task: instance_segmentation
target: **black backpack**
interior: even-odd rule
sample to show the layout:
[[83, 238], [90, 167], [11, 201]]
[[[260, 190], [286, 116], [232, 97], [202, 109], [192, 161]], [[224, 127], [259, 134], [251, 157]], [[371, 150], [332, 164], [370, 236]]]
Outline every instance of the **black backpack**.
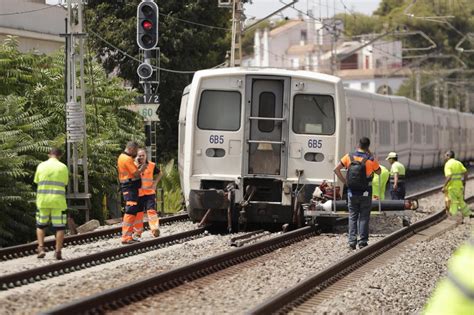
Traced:
[[367, 157], [360, 161], [355, 160], [352, 154], [350, 154], [350, 164], [348, 168], [347, 173], [346, 179], [348, 188], [352, 190], [363, 191], [367, 191], [369, 184], [369, 180], [366, 175], [366, 165]]

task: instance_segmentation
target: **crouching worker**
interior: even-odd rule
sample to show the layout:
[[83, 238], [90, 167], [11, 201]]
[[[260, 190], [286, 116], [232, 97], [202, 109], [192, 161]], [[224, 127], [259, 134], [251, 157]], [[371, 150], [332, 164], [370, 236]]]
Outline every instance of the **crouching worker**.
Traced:
[[153, 236], [157, 237], [160, 235], [159, 224], [159, 218], [156, 209], [156, 187], [162, 176], [160, 171], [154, 162], [148, 161], [145, 149], [139, 149], [138, 152], [136, 161], [142, 171], [141, 174], [141, 187], [139, 190], [139, 208], [134, 225], [134, 239], [139, 240], [143, 231], [143, 222], [144, 212], [146, 212], [150, 229]]
[[53, 148], [49, 153], [49, 159], [39, 164], [36, 170], [34, 181], [37, 185], [37, 192], [36, 203], [37, 207], [36, 218], [36, 223], [37, 227], [36, 231], [38, 242], [38, 258], [44, 258], [46, 254], [44, 247], [45, 229], [50, 223], [55, 232], [56, 244], [55, 253], [55, 257], [58, 261], [62, 259], [61, 253], [64, 237], [64, 232], [67, 220], [66, 211], [67, 207], [66, 200], [66, 186], [68, 183], [68, 170], [67, 166], [59, 161], [62, 155], [62, 151], [57, 148]]

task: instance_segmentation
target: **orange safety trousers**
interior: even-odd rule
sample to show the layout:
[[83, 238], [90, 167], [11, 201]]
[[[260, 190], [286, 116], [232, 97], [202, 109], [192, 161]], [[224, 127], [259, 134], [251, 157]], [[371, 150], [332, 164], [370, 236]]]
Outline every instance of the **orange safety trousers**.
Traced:
[[[148, 209], [147, 212], [148, 221], [150, 229], [152, 232], [159, 229], [159, 218], [156, 210], [154, 209]], [[143, 220], [144, 216], [144, 212], [140, 212], [136, 214], [135, 220], [133, 226], [133, 231], [137, 236], [141, 236], [143, 232], [143, 227], [144, 225]]]
[[151, 194], [149, 195], [144, 195], [139, 197], [139, 206], [140, 211], [137, 215], [134, 226], [134, 230], [137, 235], [141, 235], [143, 231], [143, 217], [146, 210], [147, 213], [149, 226], [153, 234], [153, 232], [159, 229], [159, 218], [156, 209], [156, 194]]
[[135, 220], [136, 215], [129, 214], [125, 214], [123, 218], [122, 227], [122, 242], [126, 242], [131, 240], [132, 239], [133, 231], [133, 227]]
[[125, 213], [123, 218], [122, 229], [122, 242], [126, 242], [132, 239], [133, 233], [133, 227], [137, 214], [139, 210], [138, 197], [138, 185], [140, 185], [140, 181], [135, 181], [137, 182], [132, 183], [128, 186], [122, 185], [122, 191], [125, 202]]

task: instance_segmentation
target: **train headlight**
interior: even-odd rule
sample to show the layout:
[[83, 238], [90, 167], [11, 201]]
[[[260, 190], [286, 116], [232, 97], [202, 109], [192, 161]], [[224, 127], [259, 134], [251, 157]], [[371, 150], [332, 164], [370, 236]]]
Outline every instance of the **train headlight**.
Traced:
[[324, 154], [317, 152], [308, 152], [304, 155], [304, 159], [307, 161], [312, 162], [321, 162], [323, 161], [325, 157]]
[[206, 151], [206, 156], [211, 157], [224, 157], [225, 155], [225, 150], [220, 148], [208, 148]]
[[210, 157], [214, 157], [215, 155], [215, 150], [212, 148], [210, 148], [206, 150], [206, 156]]

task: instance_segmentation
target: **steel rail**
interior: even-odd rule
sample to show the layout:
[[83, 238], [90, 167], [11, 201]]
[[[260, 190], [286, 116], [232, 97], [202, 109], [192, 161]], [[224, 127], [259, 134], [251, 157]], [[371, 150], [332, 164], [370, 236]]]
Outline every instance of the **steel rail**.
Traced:
[[[121, 227], [110, 228], [64, 237], [64, 246], [81, 244], [93, 242], [102, 239], [110, 238], [121, 234]], [[8, 247], [4, 248], [0, 248], [0, 261], [5, 261], [35, 254], [38, 245], [36, 242], [27, 244]], [[165, 224], [190, 219], [186, 213], [181, 215], [178, 215], [160, 218], [160, 224]], [[47, 240], [45, 243], [45, 249], [50, 250], [54, 250], [55, 246], [55, 240]], [[145, 228], [148, 228], [148, 223], [145, 223]]]
[[[442, 210], [434, 214], [409, 226], [394, 232], [381, 240], [334, 264], [294, 286], [265, 301], [247, 313], [255, 315], [288, 313], [293, 308], [301, 304], [339, 279], [349, 274], [353, 271], [410, 237], [423, 230], [444, 220], [447, 216], [446, 210]], [[474, 195], [465, 200], [469, 203], [474, 201]]]
[[[76, 235], [66, 236], [64, 240], [64, 246], [81, 244], [93, 242], [101, 239], [105, 239], [120, 235], [121, 231], [121, 227], [116, 227]], [[0, 261], [4, 261], [23, 257], [32, 255], [36, 253], [37, 244], [36, 242], [27, 244], [8, 247], [4, 248], [0, 248]], [[406, 197], [406, 199], [413, 199], [426, 197], [441, 190], [443, 186], [441, 185], [411, 195]], [[160, 223], [165, 224], [185, 220], [189, 218], [187, 214], [173, 216], [160, 218]], [[55, 244], [55, 240], [47, 240], [45, 243], [45, 249], [50, 250], [54, 250]], [[147, 228], [147, 223], [145, 223], [145, 228]]]
[[0, 290], [6, 290], [38, 281], [83, 269], [92, 267], [101, 264], [150, 251], [173, 244], [185, 241], [196, 237], [205, 232], [205, 228], [199, 228], [184, 232], [145, 241], [138, 243], [124, 246], [67, 260], [62, 261], [48, 265], [19, 272], [0, 276]]
[[80, 299], [44, 312], [43, 314], [89, 314], [104, 313], [109, 310], [114, 310], [134, 302], [139, 301], [149, 296], [166, 291], [190, 281], [197, 279], [268, 253], [296, 242], [300, 241], [316, 234], [317, 230], [316, 226], [308, 226], [291, 232], [285, 233], [279, 236], [244, 247], [230, 250], [225, 252], [176, 269], [165, 272], [153, 277], [142, 280], [117, 288], [110, 289], [92, 296]]

